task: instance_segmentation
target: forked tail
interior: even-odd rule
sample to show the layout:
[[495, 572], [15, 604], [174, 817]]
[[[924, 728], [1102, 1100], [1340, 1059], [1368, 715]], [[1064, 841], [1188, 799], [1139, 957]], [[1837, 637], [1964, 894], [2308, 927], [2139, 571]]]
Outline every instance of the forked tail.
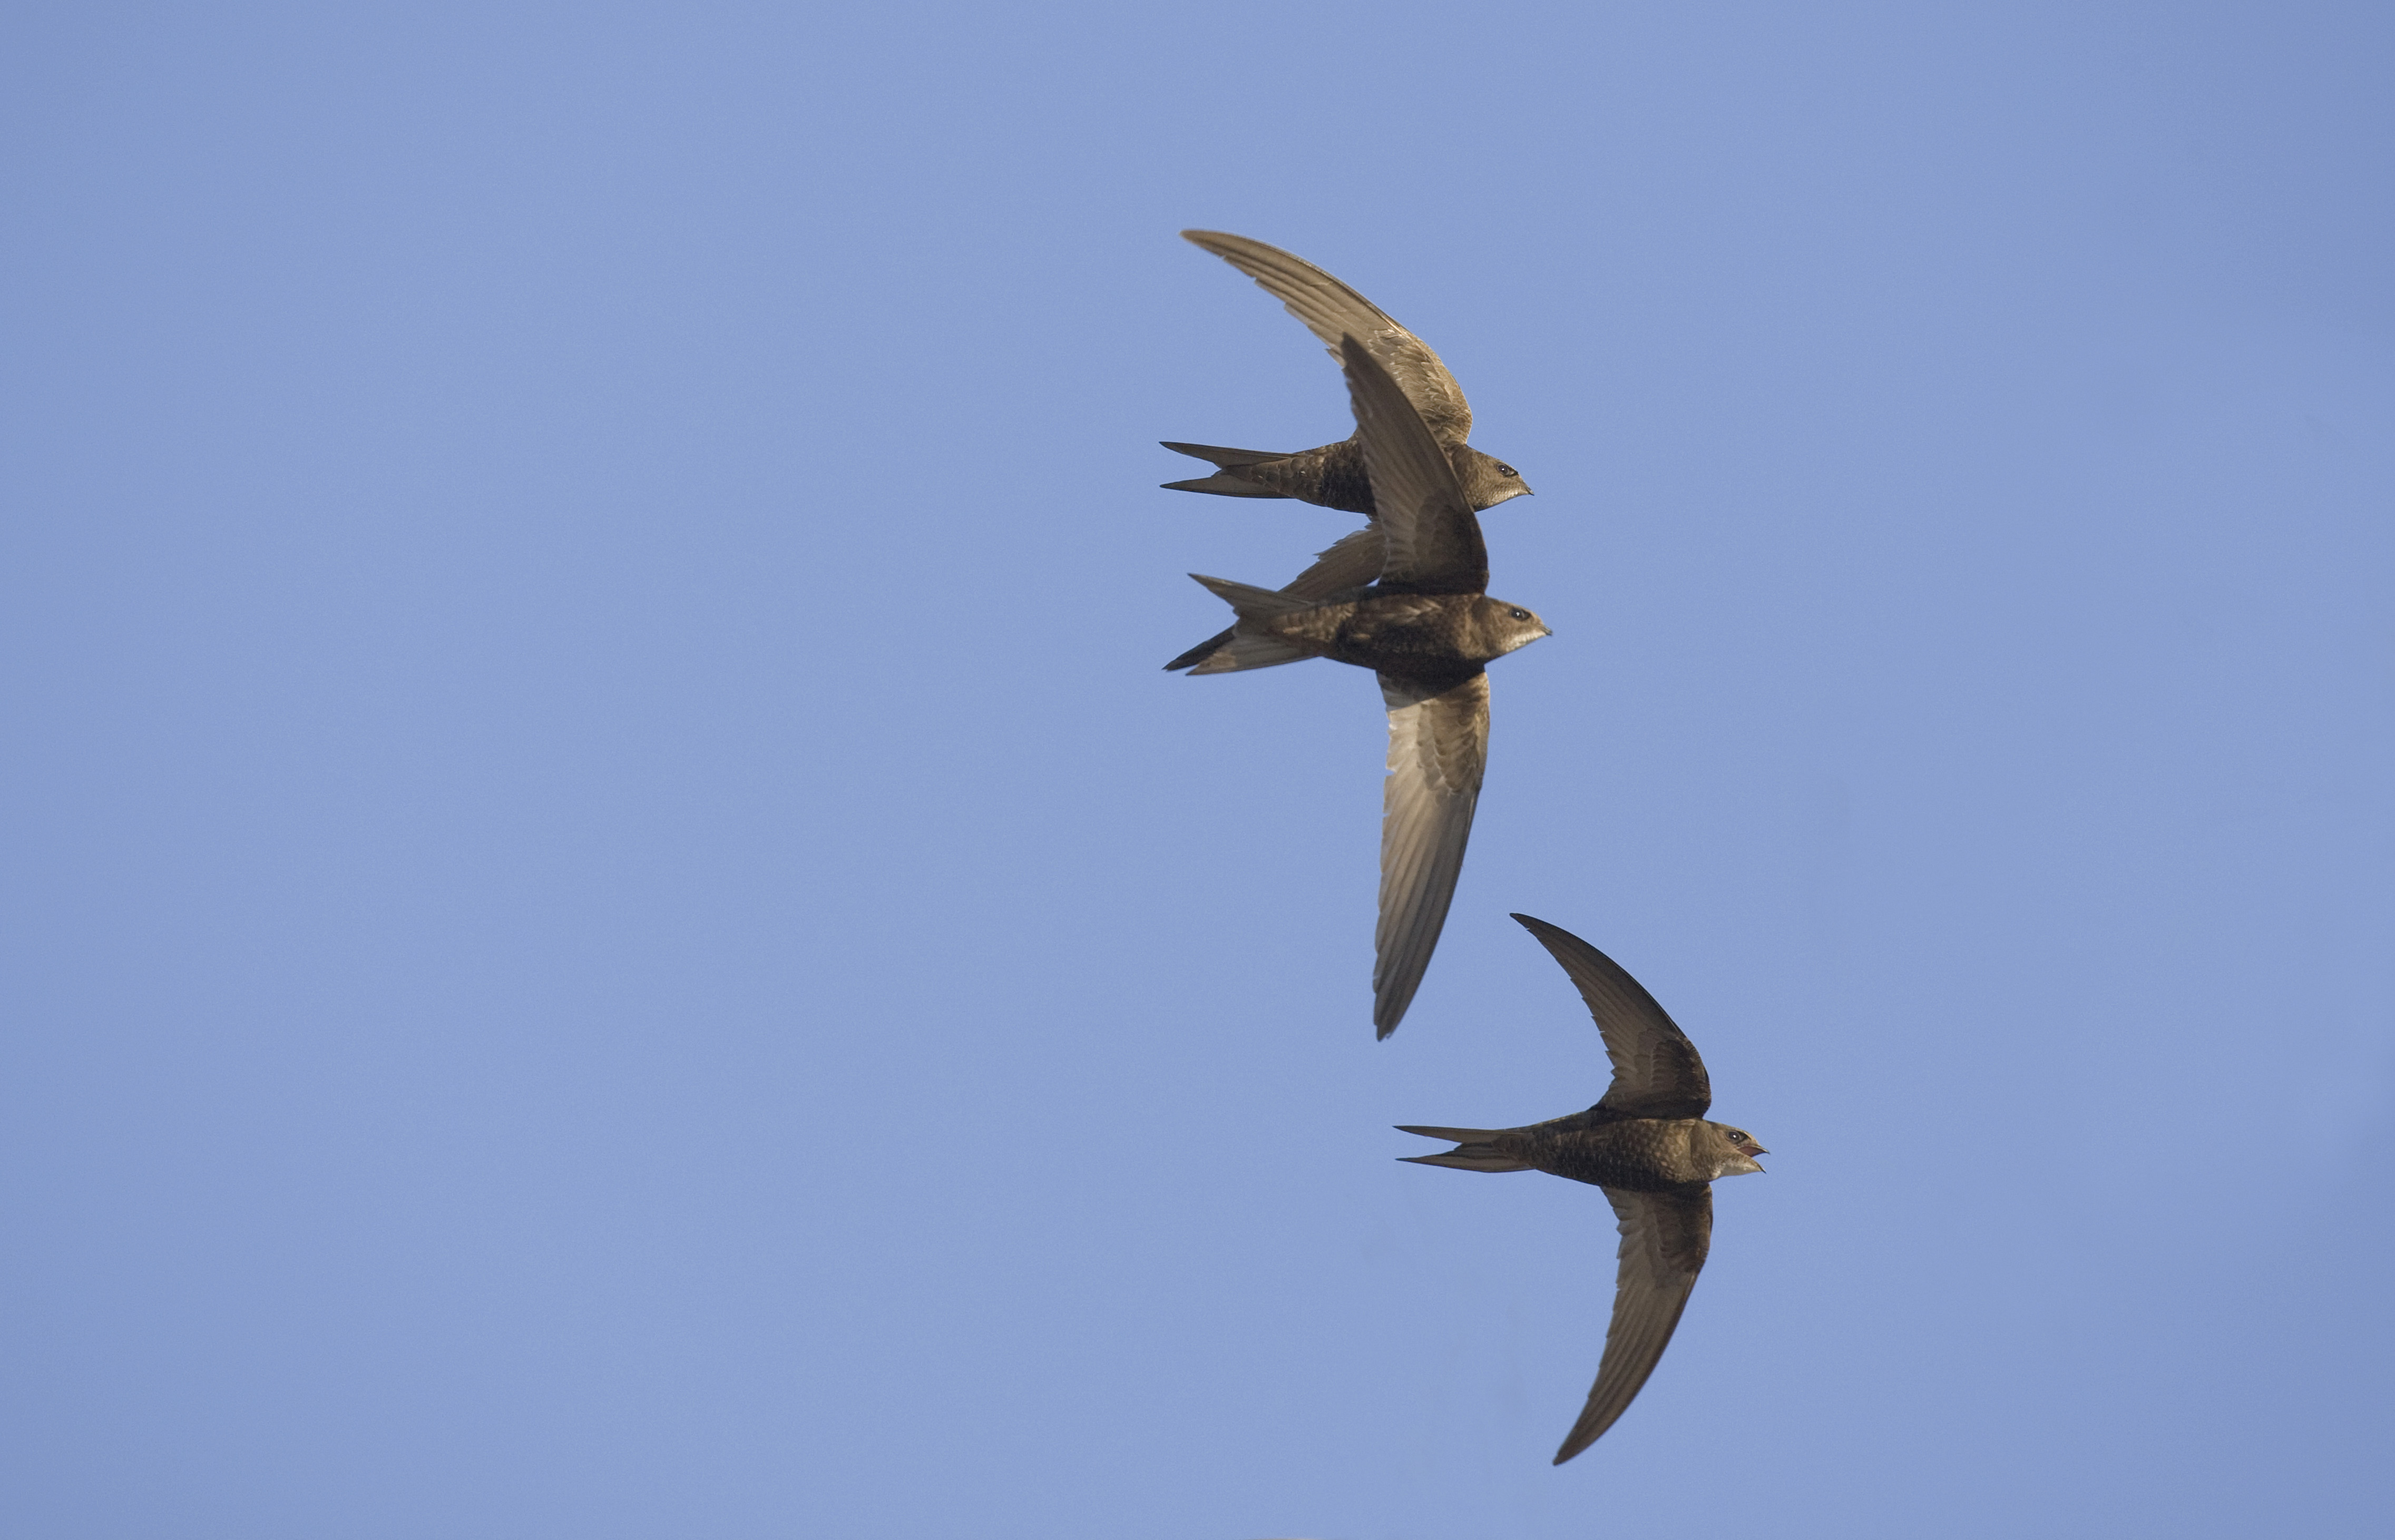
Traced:
[[1273, 619], [1312, 609], [1318, 601], [1303, 597], [1193, 573], [1192, 577], [1232, 606], [1242, 623], [1224, 638], [1207, 644], [1206, 650], [1176, 659], [1168, 669], [1194, 662], [1193, 676], [1272, 666], [1300, 661], [1314, 654], [1264, 629]]
[[1412, 1163], [1484, 1172], [1509, 1172], [1533, 1170], [1537, 1168], [1502, 1148], [1495, 1142], [1510, 1130], [1494, 1130], [1421, 1125], [1396, 1125], [1399, 1131], [1457, 1142], [1457, 1150], [1439, 1154], [1399, 1158]]
[[1162, 483], [1164, 488], [1231, 496], [1257, 498], [1281, 498], [1287, 495], [1242, 477], [1239, 470], [1256, 464], [1288, 458], [1286, 453], [1255, 451], [1168, 441], [1161, 445], [1175, 452], [1211, 462], [1222, 469], [1207, 478]]

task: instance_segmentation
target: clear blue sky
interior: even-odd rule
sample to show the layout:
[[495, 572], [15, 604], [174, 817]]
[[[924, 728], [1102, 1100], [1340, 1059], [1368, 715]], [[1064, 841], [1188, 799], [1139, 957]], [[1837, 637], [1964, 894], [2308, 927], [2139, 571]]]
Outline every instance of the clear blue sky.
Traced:
[[[18, 7], [0, 64], [7, 923], [0, 929], [0, 1530], [38, 1538], [1276, 1537], [2367, 1535], [2395, 1503], [2395, 1214], [2382, 1172], [2394, 1104], [2395, 20], [2382, 6], [2281, 4]], [[1447, 939], [1403, 1030], [1376, 1046], [1368, 994], [1383, 718], [1369, 678], [1329, 663], [1193, 682], [1158, 667], [1224, 618], [1186, 571], [1278, 583], [1353, 520], [1326, 509], [1179, 495], [1162, 438], [1294, 449], [1348, 430], [1337, 370], [1278, 307], [1173, 232], [1194, 224], [1280, 243], [1344, 277], [1438, 347], [1538, 496], [1489, 516], [1496, 592], [1539, 609], [1556, 634], [1498, 667], [1489, 783]], [[1583, 933], [1643, 979], [1700, 1044], [1726, 1115], [1772, 1147], [1771, 1175], [1723, 1188], [1713, 1263], [1656, 1380], [1592, 1454], [1547, 1467], [1594, 1370], [1611, 1279], [1610, 1215], [1589, 1189], [1402, 1166], [1396, 1122], [1519, 1123], [1583, 1107], [1605, 1084], [1594, 1031], [1513, 909]]]

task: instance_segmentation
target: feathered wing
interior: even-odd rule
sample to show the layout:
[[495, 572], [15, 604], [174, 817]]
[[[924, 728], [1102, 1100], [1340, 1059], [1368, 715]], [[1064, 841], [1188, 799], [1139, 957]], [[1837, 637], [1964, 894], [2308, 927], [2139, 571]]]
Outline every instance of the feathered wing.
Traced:
[[1384, 1038], [1397, 1027], [1419, 986], [1441, 932], [1460, 872], [1485, 770], [1489, 715], [1488, 679], [1484, 672], [1440, 691], [1383, 674], [1379, 676], [1388, 711], [1390, 739], [1384, 804], [1374, 987], [1376, 1035]]
[[1712, 1217], [1711, 1187], [1701, 1185], [1651, 1193], [1603, 1189], [1617, 1214], [1620, 1235], [1616, 1292], [1599, 1372], [1581, 1412], [1555, 1457], [1557, 1466], [1573, 1457], [1602, 1435], [1625, 1411], [1647, 1379], [1673, 1336], [1709, 1250]]
[[1489, 578], [1487, 548], [1478, 521], [1462, 492], [1450, 461], [1396, 381], [1352, 335], [1342, 342], [1343, 359], [1376, 512], [1386, 550], [1380, 580], [1384, 585], [1429, 593], [1485, 593]]
[[[1383, 558], [1383, 545], [1377, 523], [1351, 533], [1319, 554], [1316, 562], [1281, 589], [1284, 594], [1317, 599], [1371, 584], [1380, 573]], [[1198, 665], [1234, 639], [1235, 627], [1224, 630], [1164, 665], [1168, 672]]]
[[1343, 335], [1355, 335], [1395, 379], [1442, 443], [1460, 444], [1468, 439], [1473, 418], [1462, 391], [1433, 349], [1354, 289], [1322, 270], [1286, 251], [1239, 235], [1190, 229], [1184, 237], [1233, 265], [1278, 300], [1339, 358]]
[[1369, 524], [1343, 536], [1331, 546], [1317, 554], [1317, 561], [1284, 586], [1284, 592], [1309, 599], [1326, 599], [1351, 589], [1369, 586], [1378, 577], [1384, 561], [1384, 542], [1378, 524]]
[[1702, 1117], [1710, 1108], [1709, 1076], [1693, 1044], [1648, 993], [1621, 967], [1586, 941], [1556, 926], [1516, 913], [1513, 916], [1544, 945], [1571, 979], [1600, 1031], [1615, 1074], [1598, 1107], [1628, 1116], [1661, 1118]]

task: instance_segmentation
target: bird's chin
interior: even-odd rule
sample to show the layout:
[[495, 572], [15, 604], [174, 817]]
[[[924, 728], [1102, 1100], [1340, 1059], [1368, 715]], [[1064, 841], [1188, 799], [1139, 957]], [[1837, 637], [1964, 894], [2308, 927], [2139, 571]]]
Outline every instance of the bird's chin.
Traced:
[[1753, 1158], [1741, 1154], [1735, 1154], [1721, 1162], [1715, 1173], [1715, 1179], [1747, 1174], [1762, 1174], [1765, 1170]]

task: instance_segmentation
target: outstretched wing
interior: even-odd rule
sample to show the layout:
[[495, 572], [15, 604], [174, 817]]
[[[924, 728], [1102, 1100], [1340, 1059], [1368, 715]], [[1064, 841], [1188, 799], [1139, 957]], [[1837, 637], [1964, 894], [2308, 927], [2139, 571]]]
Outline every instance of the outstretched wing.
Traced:
[[1380, 580], [1383, 586], [1405, 591], [1476, 594], [1486, 592], [1489, 578], [1487, 547], [1477, 520], [1462, 492], [1449, 459], [1396, 381], [1352, 335], [1342, 341], [1343, 360], [1375, 507], [1375, 521], [1387, 546]]
[[1581, 1414], [1554, 1458], [1558, 1466], [1587, 1448], [1622, 1415], [1647, 1381], [1673, 1335], [1709, 1250], [1712, 1218], [1711, 1187], [1700, 1184], [1691, 1189], [1647, 1192], [1604, 1189], [1617, 1214], [1621, 1236], [1616, 1291], [1599, 1373]]
[[1279, 301], [1338, 357], [1343, 335], [1355, 335], [1391, 374], [1442, 443], [1460, 444], [1467, 440], [1473, 421], [1464, 395], [1437, 355], [1427, 345], [1342, 281], [1284, 250], [1242, 236], [1192, 229], [1182, 232], [1184, 238], [1229, 262]]
[[1488, 680], [1484, 672], [1441, 691], [1380, 674], [1390, 725], [1376, 949], [1374, 1025], [1383, 1039], [1396, 1028], [1421, 982], [1443, 927], [1461, 869], [1485, 769], [1489, 716]]
[[1711, 1102], [1709, 1078], [1695, 1046], [1651, 995], [1609, 957], [1570, 932], [1524, 914], [1512, 915], [1546, 947], [1574, 983], [1600, 1030], [1615, 1074], [1598, 1107], [1627, 1116], [1661, 1118], [1702, 1117]]

